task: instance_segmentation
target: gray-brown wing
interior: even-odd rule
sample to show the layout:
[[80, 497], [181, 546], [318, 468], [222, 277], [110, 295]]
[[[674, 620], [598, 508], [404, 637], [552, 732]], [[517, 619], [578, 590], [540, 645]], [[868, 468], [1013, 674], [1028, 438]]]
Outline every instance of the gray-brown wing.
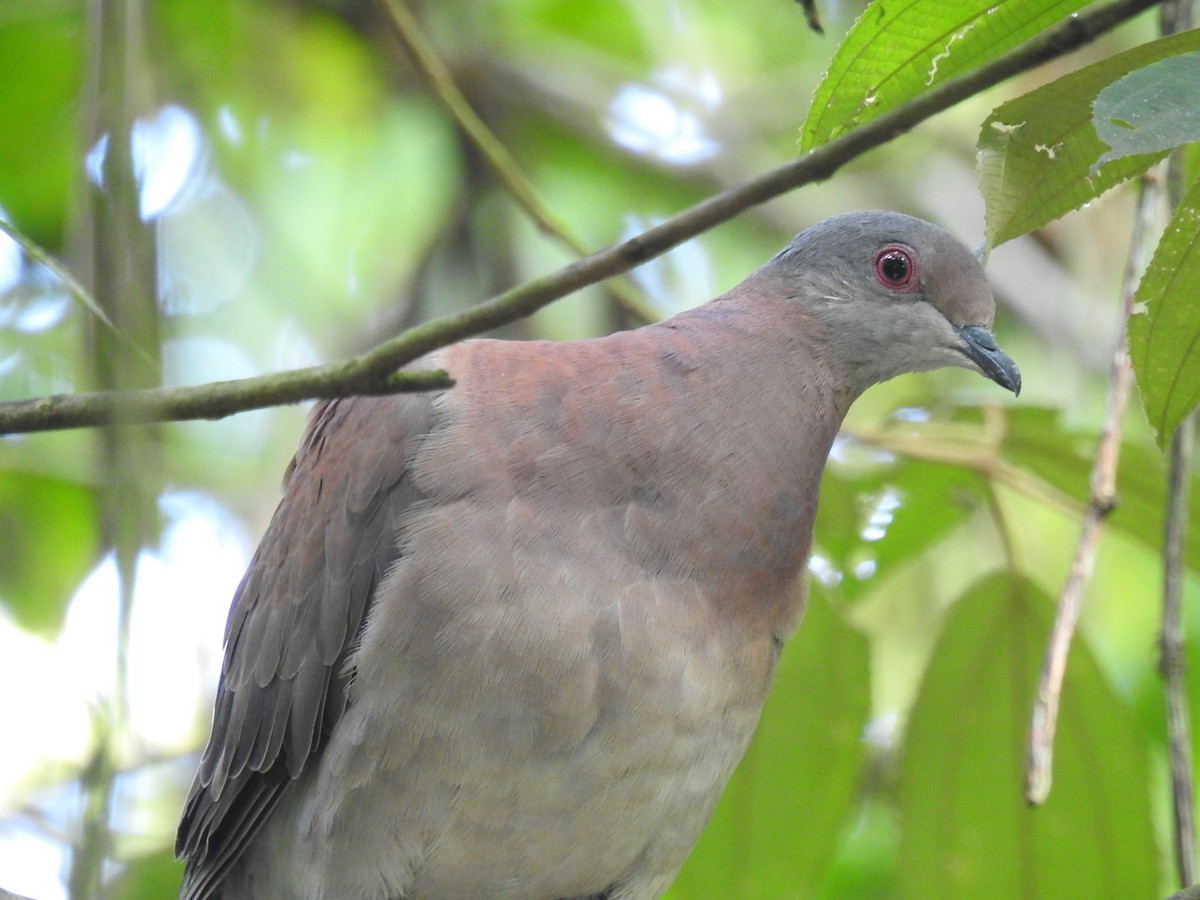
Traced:
[[238, 859], [280, 798], [282, 790], [314, 760], [346, 707], [348, 686], [354, 675], [344, 667], [377, 586], [396, 558], [399, 519], [418, 496], [406, 469], [418, 438], [430, 431], [435, 413], [428, 394], [326, 401], [314, 409], [302, 443], [285, 476], [283, 498], [235, 595], [226, 629], [224, 662], [215, 704], [211, 735], [185, 806], [177, 834], [176, 855], [189, 860], [180, 897], [197, 900], [213, 896], [229, 867]]

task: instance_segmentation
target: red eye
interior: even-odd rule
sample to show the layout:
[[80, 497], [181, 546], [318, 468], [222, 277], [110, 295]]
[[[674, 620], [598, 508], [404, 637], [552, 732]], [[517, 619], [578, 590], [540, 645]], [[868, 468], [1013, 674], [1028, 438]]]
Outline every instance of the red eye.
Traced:
[[916, 271], [915, 254], [911, 248], [898, 244], [889, 244], [878, 251], [875, 258], [875, 272], [878, 279], [884, 286], [897, 290], [912, 290], [916, 288], [915, 279]]

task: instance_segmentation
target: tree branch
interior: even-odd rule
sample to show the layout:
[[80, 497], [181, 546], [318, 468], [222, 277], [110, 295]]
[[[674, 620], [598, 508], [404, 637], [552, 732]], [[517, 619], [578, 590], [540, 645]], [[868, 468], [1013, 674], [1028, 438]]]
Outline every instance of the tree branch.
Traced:
[[[1170, 440], [1164, 529], [1162, 619], [1159, 665], [1164, 684], [1170, 769], [1172, 820], [1172, 842], [1179, 885], [1200, 895], [1200, 888], [1196, 887], [1196, 847], [1192, 745], [1188, 689], [1186, 683], [1185, 631], [1182, 614], [1182, 591], [1184, 567], [1184, 547], [1188, 527], [1195, 416], [1194, 410], [1176, 429]], [[1170, 0], [1161, 6], [1160, 29], [1165, 35], [1191, 29], [1194, 24], [1194, 0]], [[1184, 167], [1181, 151], [1175, 150], [1167, 162], [1167, 191], [1171, 209], [1178, 208], [1184, 186]]]
[[1172, 840], [1179, 884], [1187, 887], [1195, 881], [1195, 837], [1190, 717], [1187, 686], [1185, 680], [1185, 644], [1181, 605], [1183, 574], [1183, 547], [1187, 532], [1189, 484], [1192, 461], [1193, 417], [1189, 417], [1175, 430], [1170, 443], [1164, 547], [1163, 619], [1160, 640], [1160, 671], [1165, 683], [1165, 692], [1172, 801]]
[[[570, 233], [566, 225], [551, 212], [507, 149], [474, 110], [453, 79], [452, 75], [424, 34], [409, 7], [401, 0], [377, 0], [394, 27], [394, 32], [433, 91], [466, 136], [474, 145], [516, 202], [540, 231], [578, 257], [587, 256], [587, 248]], [[649, 322], [659, 317], [654, 307], [631, 282], [623, 278], [612, 281], [607, 287], [625, 310], [642, 321]]]
[[1122, 299], [1114, 353], [1109, 376], [1109, 393], [1090, 479], [1089, 500], [1071, 565], [1058, 599], [1054, 624], [1049, 638], [1032, 713], [1025, 768], [1025, 800], [1033, 807], [1045, 802], [1052, 784], [1053, 743], [1062, 686], [1070, 647], [1081, 609], [1084, 593], [1092, 576], [1103, 523], [1116, 504], [1116, 477], [1123, 421], [1132, 379], [1132, 369], [1127, 348], [1126, 329], [1140, 275], [1144, 271], [1156, 204], [1161, 197], [1162, 179], [1155, 169], [1143, 177], [1123, 280]]
[[224, 417], [231, 413], [308, 399], [442, 387], [449, 383], [443, 373], [395, 373], [399, 368], [431, 350], [522, 317], [578, 289], [627, 270], [754, 206], [800, 186], [827, 178], [845, 164], [955, 104], [1011, 77], [1080, 47], [1154, 4], [1155, 0], [1119, 0], [1107, 7], [1073, 18], [981, 68], [951, 80], [824, 145], [753, 180], [714, 195], [641, 234], [490, 299], [469, 310], [429, 321], [349, 361], [240, 380], [182, 388], [58, 395], [0, 404], [0, 434], [95, 426], [109, 422], [125, 423]]
[[91, 392], [55, 395], [0, 404], [0, 435], [116, 424], [142, 424], [151, 422], [217, 419], [239, 412], [312, 399], [340, 397], [355, 394], [412, 392], [452, 386], [453, 382], [444, 372], [434, 370], [398, 373], [378, 378], [363, 365], [363, 356], [348, 361], [193, 387]]

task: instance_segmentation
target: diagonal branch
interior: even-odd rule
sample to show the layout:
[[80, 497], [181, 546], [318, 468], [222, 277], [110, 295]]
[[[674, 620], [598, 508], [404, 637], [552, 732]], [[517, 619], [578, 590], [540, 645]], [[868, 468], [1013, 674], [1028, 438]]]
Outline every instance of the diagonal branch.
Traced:
[[1156, 0], [1119, 0], [1111, 5], [1069, 20], [983, 67], [947, 82], [803, 156], [743, 184], [714, 195], [641, 234], [498, 295], [466, 311], [436, 319], [409, 330], [362, 355], [343, 362], [245, 379], [192, 387], [57, 395], [0, 405], [0, 434], [94, 426], [115, 421], [127, 423], [223, 417], [237, 412], [315, 398], [427, 389], [449, 384], [444, 374], [395, 371], [427, 352], [469, 336], [514, 321], [578, 289], [623, 272], [754, 206], [800, 186], [828, 178], [845, 164], [951, 106], [1013, 76], [1080, 47], [1151, 6]]
[[1052, 780], [1053, 745], [1061, 692], [1069, 651], [1082, 606], [1084, 592], [1091, 580], [1103, 524], [1116, 505], [1116, 479], [1123, 422], [1132, 380], [1132, 369], [1127, 347], [1126, 324], [1132, 312], [1137, 283], [1144, 269], [1158, 201], [1162, 195], [1162, 170], [1153, 170], [1143, 177], [1125, 270], [1115, 348], [1109, 374], [1109, 394], [1089, 483], [1089, 500], [1068, 575], [1060, 592], [1032, 712], [1025, 767], [1025, 799], [1032, 807], [1044, 803], [1049, 793]]
[[69, 269], [43, 248], [9, 222], [0, 218], [0, 232], [15, 242], [30, 259], [46, 268], [60, 281], [70, 295], [85, 306], [111, 333], [141, 357], [141, 359], [154, 369], [158, 369], [158, 364], [145, 350], [126, 334], [118, 329], [93, 296], [74, 276]]
[[[469, 140], [473, 142], [496, 176], [539, 230], [579, 258], [587, 255], [587, 248], [570, 233], [566, 225], [550, 211], [508, 150], [477, 114], [454, 81], [452, 75], [424, 34], [411, 10], [403, 0], [377, 0], [392, 23], [396, 35], [435, 94]], [[645, 323], [659, 318], [652, 304], [626, 279], [617, 279], [606, 286], [627, 312]]]

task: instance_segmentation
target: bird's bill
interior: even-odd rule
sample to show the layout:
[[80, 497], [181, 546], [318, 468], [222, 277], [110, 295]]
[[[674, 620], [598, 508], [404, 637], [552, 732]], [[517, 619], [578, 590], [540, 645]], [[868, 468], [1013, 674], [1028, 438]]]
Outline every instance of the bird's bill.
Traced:
[[987, 329], [976, 325], [956, 328], [963, 341], [965, 355], [975, 363], [986, 377], [1019, 396], [1021, 387], [1021, 375], [1016, 363], [998, 347], [992, 335]]

